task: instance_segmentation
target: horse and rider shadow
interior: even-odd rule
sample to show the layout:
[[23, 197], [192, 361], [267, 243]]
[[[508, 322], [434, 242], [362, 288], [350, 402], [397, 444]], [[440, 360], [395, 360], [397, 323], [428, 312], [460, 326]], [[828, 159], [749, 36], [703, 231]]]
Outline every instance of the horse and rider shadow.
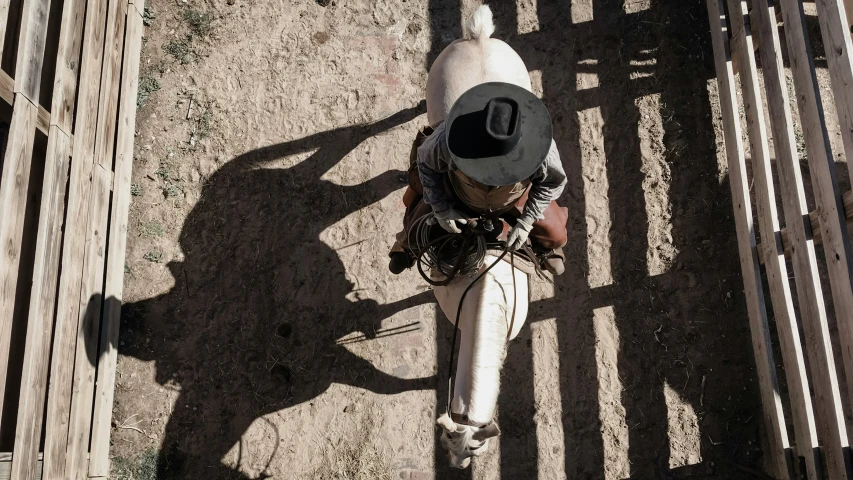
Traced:
[[[179, 240], [185, 259], [167, 264], [176, 284], [167, 294], [123, 306], [120, 354], [156, 362], [156, 381], [162, 385], [180, 385], [180, 395], [166, 427], [157, 478], [228, 478], [237, 474], [220, 461], [258, 417], [315, 399], [335, 382], [385, 395], [435, 388], [435, 377], [404, 379], [385, 374], [335, 341], [355, 331], [370, 339], [379, 334], [382, 320], [406, 309], [432, 301], [431, 291], [382, 306], [373, 300], [350, 301], [347, 296], [355, 290], [337, 253], [319, 239], [320, 233], [348, 215], [382, 199], [405, 184], [405, 171], [390, 170], [358, 185], [342, 186], [320, 178], [365, 140], [414, 119], [426, 110], [423, 102], [372, 124], [344, 127], [246, 153], [228, 162], [206, 181], [200, 199], [186, 219]], [[289, 168], [275, 168], [268, 164], [294, 154], [317, 150], [306, 159]]]

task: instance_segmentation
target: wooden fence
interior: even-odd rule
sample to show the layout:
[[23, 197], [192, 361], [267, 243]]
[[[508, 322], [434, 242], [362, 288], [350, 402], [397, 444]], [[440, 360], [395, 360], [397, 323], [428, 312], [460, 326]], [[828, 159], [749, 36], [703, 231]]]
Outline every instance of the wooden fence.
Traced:
[[[802, 0], [707, 0], [738, 242], [766, 430], [769, 437], [769, 458], [775, 478], [853, 479], [841, 389], [844, 384], [853, 400], [853, 255], [846, 222], [853, 214], [853, 195], [840, 193], [835, 165]], [[814, 5], [824, 48], [844, 151], [853, 160], [853, 67], [851, 63], [851, 25], [853, 21], [853, 0], [817, 0]], [[816, 210], [808, 211], [783, 57], [783, 47], [791, 71]], [[774, 359], [767, 314], [761, 263], [769, 290], [782, 359]], [[776, 363], [783, 364], [787, 382], [788, 416], [783, 410], [783, 400], [776, 376]], [[839, 338], [831, 337], [825, 300], [831, 296]], [[744, 112], [751, 167], [748, 173], [742, 137], [741, 106]], [[824, 262], [815, 247], [821, 244], [830, 291], [823, 291], [818, 262]], [[841, 358], [846, 376], [840, 383], [836, 371], [835, 358]], [[752, 201], [755, 205], [760, 245], [756, 240]], [[777, 199], [781, 199], [784, 229], [780, 228]], [[770, 137], [776, 162], [771, 164]], [[833, 352], [833, 339], [841, 350]], [[785, 39], [780, 39], [780, 20]]]
[[75, 479], [109, 476], [109, 444], [118, 335], [134, 137], [138, 75], [143, 27], [143, 3], [133, 0], [0, 0], [0, 122], [4, 132], [0, 181], [0, 413], [0, 479]]

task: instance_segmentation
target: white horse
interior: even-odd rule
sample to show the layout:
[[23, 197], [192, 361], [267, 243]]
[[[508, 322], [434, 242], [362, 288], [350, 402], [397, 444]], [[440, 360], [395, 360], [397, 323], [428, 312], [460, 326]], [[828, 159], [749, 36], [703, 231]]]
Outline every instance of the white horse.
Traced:
[[[500, 371], [506, 355], [506, 343], [517, 336], [526, 319], [528, 308], [528, 275], [501, 260], [467, 292], [462, 306], [458, 326], [461, 339], [451, 405], [452, 417], [468, 421], [455, 421], [446, 412], [436, 422], [443, 428], [442, 445], [448, 450], [452, 467], [465, 468], [470, 464], [470, 457], [480, 455], [488, 449], [488, 439], [500, 433], [494, 419], [499, 389]], [[504, 42], [489, 37], [494, 31], [491, 10], [483, 4], [474, 12], [467, 22], [464, 39], [455, 41], [442, 51], [430, 70], [427, 85], [427, 114], [430, 125], [435, 128], [445, 119], [453, 104], [465, 91], [479, 84], [496, 81], [514, 84], [532, 90], [527, 69], [518, 54]], [[436, 298], [445, 315], [453, 322], [456, 318], [460, 299], [475, 277], [459, 276], [450, 285], [435, 288]], [[497, 260], [495, 256], [487, 255], [481, 272]]]

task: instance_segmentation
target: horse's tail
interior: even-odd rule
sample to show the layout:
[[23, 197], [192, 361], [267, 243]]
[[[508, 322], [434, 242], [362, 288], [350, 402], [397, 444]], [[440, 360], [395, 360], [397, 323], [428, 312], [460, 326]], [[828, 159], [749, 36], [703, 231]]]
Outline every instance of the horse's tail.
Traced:
[[480, 5], [469, 18], [465, 26], [465, 38], [483, 41], [487, 39], [493, 34], [495, 29], [492, 13], [490, 9], [487, 5]]

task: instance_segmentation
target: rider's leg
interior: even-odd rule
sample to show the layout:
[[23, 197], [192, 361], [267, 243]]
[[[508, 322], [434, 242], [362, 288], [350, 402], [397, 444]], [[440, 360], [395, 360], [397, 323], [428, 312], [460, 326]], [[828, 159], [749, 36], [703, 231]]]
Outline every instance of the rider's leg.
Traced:
[[407, 241], [408, 232], [412, 224], [421, 217], [431, 212], [431, 208], [422, 201], [423, 190], [417, 168], [417, 150], [434, 130], [428, 126], [418, 130], [410, 152], [410, 160], [408, 172], [408, 186], [402, 200], [407, 209], [403, 220], [403, 230], [397, 234], [395, 243], [389, 253], [389, 270], [396, 275], [413, 266], [414, 262]]
[[561, 248], [567, 244], [567, 230], [566, 225], [568, 217], [568, 209], [560, 206], [553, 200], [544, 213], [545, 217], [539, 221], [535, 222], [529, 238], [534, 247], [534, 251], [543, 258], [542, 267], [555, 275], [561, 275], [565, 269], [565, 257]]

